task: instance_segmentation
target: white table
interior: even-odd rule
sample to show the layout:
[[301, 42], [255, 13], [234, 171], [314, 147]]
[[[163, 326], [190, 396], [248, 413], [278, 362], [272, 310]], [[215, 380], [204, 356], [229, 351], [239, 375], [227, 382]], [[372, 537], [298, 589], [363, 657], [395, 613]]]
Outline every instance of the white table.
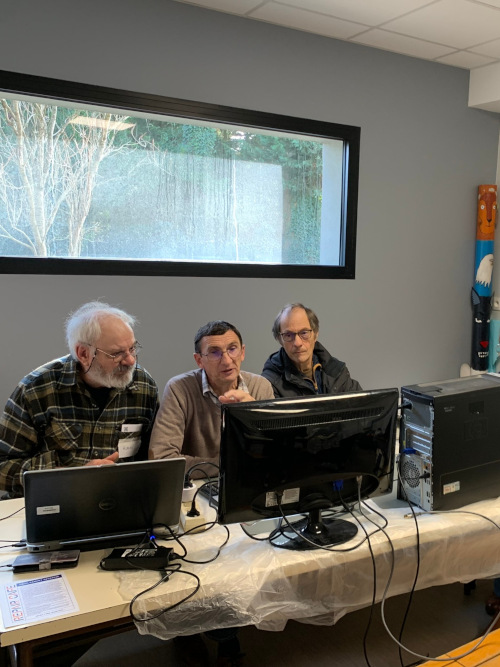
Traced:
[[[201, 588], [192, 599], [155, 620], [139, 624], [138, 631], [165, 639], [215, 628], [253, 624], [262, 629], [282, 630], [289, 619], [318, 624], [333, 624], [344, 614], [371, 604], [373, 589], [373, 566], [367, 542], [354, 550], [333, 552], [317, 551], [294, 552], [273, 547], [266, 543], [253, 541], [242, 532], [239, 526], [230, 526], [230, 541], [216, 561], [207, 565], [183, 564], [183, 568], [198, 575], [202, 582]], [[133, 595], [158, 580], [158, 573], [104, 572], [97, 565], [105, 551], [82, 552], [78, 567], [65, 572], [79, 606], [78, 612], [51, 620], [14, 627], [0, 626], [0, 647], [17, 645], [20, 666], [30, 666], [37, 646], [58, 642], [59, 647], [65, 639], [91, 635], [96, 638], [133, 627], [129, 614], [129, 601]], [[444, 515], [418, 515], [420, 535], [420, 574], [416, 588], [495, 577], [500, 571], [500, 530], [484, 519], [458, 512]], [[390, 522], [386, 530], [392, 541], [395, 551], [394, 575], [388, 596], [409, 591], [414, 579], [416, 564], [416, 532], [414, 520], [404, 517], [410, 510], [399, 501], [386, 498], [379, 500], [385, 515]], [[136, 611], [159, 610], [186, 596], [194, 587], [193, 578], [175, 573], [168, 582], [162, 585], [137, 606]], [[224, 529], [218, 526], [213, 531], [184, 538], [191, 560], [209, 560], [224, 537]], [[377, 571], [377, 600], [381, 599], [391, 568], [391, 554], [387, 537], [379, 532], [371, 538]], [[0, 539], [16, 541], [24, 536], [23, 514], [0, 522]], [[500, 525], [500, 499], [471, 504], [467, 509], [483, 514]], [[5, 570], [0, 572], [0, 585], [35, 577], [36, 573], [16, 574]], [[23, 506], [23, 500], [11, 500], [0, 503], [0, 518]], [[9, 548], [0, 550], [0, 565], [11, 562], [17, 550]], [[352, 543], [360, 540], [361, 530]], [[352, 544], [339, 547], [343, 551]]]
[[[5, 628], [2, 620], [0, 627], [0, 647], [16, 647], [18, 665], [30, 667], [33, 663], [33, 657], [37, 647], [53, 642], [58, 650], [62, 649], [66, 643], [74, 643], [77, 636], [79, 641], [83, 641], [88, 631], [92, 637], [99, 638], [121, 631], [128, 630], [134, 627], [129, 614], [128, 602], [119, 594], [116, 574], [98, 569], [98, 564], [102, 556], [110, 550], [82, 552], [78, 566], [73, 569], [64, 570], [79, 606], [79, 612], [65, 617], [59, 617], [42, 622]], [[24, 537], [24, 511], [10, 518], [0, 522], [0, 539], [16, 541]], [[38, 574], [34, 571], [14, 575], [10, 570], [1, 570], [0, 575], [0, 586], [10, 582], [36, 578]], [[0, 502], [0, 519], [11, 514], [15, 510], [24, 506], [24, 498]], [[21, 549], [1, 549], [0, 554], [0, 565], [10, 563], [17, 554], [26, 552]]]
[[[231, 539], [219, 558], [210, 565], [185, 565], [202, 579], [202, 586], [197, 595], [178, 608], [139, 626], [139, 631], [165, 639], [181, 634], [189, 634], [220, 627], [254, 625], [260, 629], [281, 631], [290, 619], [315, 624], [334, 624], [346, 613], [372, 605], [374, 574], [371, 555], [367, 542], [352, 551], [345, 550], [363, 539], [362, 531], [349, 543], [332, 552], [319, 550], [297, 552], [280, 549], [248, 538], [238, 526], [231, 526]], [[420, 536], [420, 572], [416, 589], [457, 582], [467, 583], [476, 579], [496, 577], [500, 572], [500, 528], [478, 516], [456, 513], [417, 516]], [[398, 595], [409, 591], [413, 583], [417, 564], [416, 527], [413, 518], [405, 518], [410, 512], [408, 506], [393, 498], [383, 511], [389, 522], [386, 532], [394, 547], [394, 570], [388, 596]], [[387, 536], [380, 532], [370, 538], [375, 558], [377, 581], [376, 600], [381, 601], [391, 572], [392, 557]], [[223, 528], [219, 527], [205, 536], [194, 536], [190, 543], [190, 559], [195, 560], [207, 559], [213, 553], [208, 546], [221, 542]], [[157, 590], [142, 607], [144, 612], [158, 610], [171, 604], [177, 583], [173, 579], [170, 586]], [[485, 515], [500, 525], [500, 498], [471, 505], [465, 509]], [[120, 587], [123, 594], [128, 595], [139, 589], [127, 584], [124, 576]], [[371, 531], [375, 528], [363, 518], [362, 523]], [[144, 575], [143, 585], [152, 580], [149, 573]], [[388, 499], [379, 499], [383, 506]], [[185, 580], [188, 589], [193, 584]]]

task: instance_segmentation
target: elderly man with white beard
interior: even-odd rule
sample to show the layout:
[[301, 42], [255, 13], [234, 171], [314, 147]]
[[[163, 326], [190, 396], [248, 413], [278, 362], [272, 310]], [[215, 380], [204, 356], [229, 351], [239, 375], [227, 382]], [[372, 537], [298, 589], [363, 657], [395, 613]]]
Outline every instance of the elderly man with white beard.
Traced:
[[150, 434], [158, 406], [158, 389], [150, 374], [136, 362], [140, 345], [134, 335], [135, 318], [124, 311], [99, 301], [94, 301], [83, 305], [68, 317], [66, 324], [66, 338], [70, 354], [50, 362], [34, 370], [22, 379], [10, 397], [0, 420], [0, 488], [7, 491], [6, 498], [23, 496], [23, 471], [73, 466], [114, 464], [119, 460], [146, 459]]

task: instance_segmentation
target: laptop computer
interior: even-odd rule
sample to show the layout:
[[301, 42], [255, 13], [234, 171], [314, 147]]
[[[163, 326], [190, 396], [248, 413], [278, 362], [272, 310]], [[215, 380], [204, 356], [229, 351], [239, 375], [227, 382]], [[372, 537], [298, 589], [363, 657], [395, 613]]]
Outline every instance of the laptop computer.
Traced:
[[120, 463], [113, 465], [61, 468], [47, 470], [25, 471], [24, 478], [26, 525], [26, 544], [28, 551], [33, 552], [72, 549], [87, 550], [138, 544], [148, 531], [158, 525], [158, 530], [167, 525], [175, 531], [179, 522], [185, 467], [184, 457], [149, 461]]

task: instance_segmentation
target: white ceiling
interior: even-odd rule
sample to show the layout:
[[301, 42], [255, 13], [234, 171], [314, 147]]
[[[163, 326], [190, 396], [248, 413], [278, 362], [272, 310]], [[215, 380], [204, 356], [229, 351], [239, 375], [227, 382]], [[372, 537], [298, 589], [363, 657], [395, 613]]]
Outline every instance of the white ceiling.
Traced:
[[176, 0], [178, 1], [248, 18], [267, 22], [381, 49], [471, 70], [495, 63], [500, 63], [500, 0]]

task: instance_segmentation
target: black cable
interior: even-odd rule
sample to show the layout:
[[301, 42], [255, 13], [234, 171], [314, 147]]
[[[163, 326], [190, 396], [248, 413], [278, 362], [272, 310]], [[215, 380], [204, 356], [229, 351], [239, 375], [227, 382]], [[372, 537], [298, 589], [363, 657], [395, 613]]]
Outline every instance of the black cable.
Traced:
[[[183, 554], [177, 557], [187, 563], [196, 564], [206, 564], [215, 561], [219, 556], [224, 546], [228, 543], [230, 536], [230, 532], [227, 526], [220, 526], [225, 529], [227, 534], [226, 538], [222, 544], [217, 549], [216, 555], [211, 559], [204, 561], [196, 561], [186, 558], [188, 552], [186, 548], [180, 540], [179, 536], [175, 535], [170, 527], [165, 525], [164, 527], [167, 528], [171, 535], [169, 539], [173, 539], [183, 550]], [[204, 526], [210, 526], [205, 530], [209, 530], [219, 524], [216, 521], [210, 522], [196, 526], [183, 534], [184, 536], [188, 535], [192, 532], [197, 531]]]
[[213, 504], [214, 493], [214, 489], [217, 489], [218, 494], [218, 482], [214, 482], [211, 478], [209, 481], [203, 483], [197, 490], [194, 495], [193, 500], [195, 499], [199, 492], [203, 495], [202, 489], [208, 487], [209, 493], [207, 498], [209, 507], [217, 511], [217, 505]]
[[[158, 582], [137, 594], [133, 597], [129, 604], [129, 610], [131, 618], [137, 623], [144, 623], [155, 619], [179, 606], [188, 600], [196, 594], [200, 588], [201, 584], [199, 577], [195, 574], [181, 569], [180, 564], [176, 568], [175, 564], [164, 569], [164, 575]], [[197, 583], [195, 589], [182, 599], [168, 607], [162, 609], [156, 613], [143, 618], [138, 617], [134, 612], [133, 605], [141, 596], [153, 590], [163, 583], [169, 580], [172, 573], [181, 573], [193, 577]]]
[[[166, 539], [176, 541], [183, 550], [185, 557], [187, 554], [187, 550], [185, 546], [182, 543], [179, 538], [172, 530], [170, 526], [163, 524], [162, 524], [164, 528], [166, 528], [170, 533], [170, 537], [167, 538], [163, 538]], [[179, 556], [179, 558], [183, 559], [183, 556]]]
[[[370, 665], [367, 648], [367, 641], [373, 618], [373, 614], [376, 602], [376, 587], [377, 575], [376, 562], [371, 543], [370, 538], [378, 532], [382, 532], [385, 536], [390, 546], [391, 558], [391, 567], [384, 594], [388, 591], [393, 576], [395, 561], [395, 551], [390, 537], [385, 530], [389, 523], [386, 517], [379, 511], [363, 502], [361, 498], [361, 486], [362, 477], [357, 479], [358, 503], [358, 510], [364, 518], [377, 528], [370, 534], [356, 516], [352, 508], [344, 504], [346, 511], [352, 515], [354, 519], [361, 527], [365, 533], [372, 561], [374, 587], [373, 588], [372, 603], [370, 607], [369, 619], [365, 631], [363, 638], [363, 648], [365, 660], [370, 667]], [[382, 519], [383, 523], [381, 526], [363, 511], [363, 507], [375, 514]]]
[[401, 460], [399, 459], [396, 467], [401, 489], [405, 499], [409, 506], [415, 524], [416, 534], [416, 549], [417, 559], [415, 575], [403, 617], [398, 637], [399, 642], [398, 647], [398, 651], [401, 667], [405, 667], [402, 654], [403, 635], [411, 606], [419, 574], [420, 566], [420, 538], [418, 522], [416, 514], [413, 505], [409, 500], [408, 496], [401, 477]]
[[[0, 550], [2, 548], [16, 547], [14, 548], [22, 548], [26, 546], [26, 541], [24, 540], [12, 541], [14, 540], [5, 540], [3, 538], [0, 542], [4, 542], [8, 543], [4, 546], [0, 546]], [[20, 512], [26, 509], [23, 505], [22, 507], [8, 515], [0, 518], [0, 521], [8, 519]]]
[[[287, 527], [293, 531], [296, 535], [315, 548], [327, 551], [334, 552], [343, 553], [352, 551], [360, 547], [363, 543], [367, 541], [368, 537], [366, 536], [359, 542], [350, 547], [344, 548], [329, 547], [323, 546], [317, 544], [295, 529], [294, 525], [290, 523], [283, 510], [281, 502], [282, 492], [276, 492], [278, 508]], [[275, 531], [272, 532], [269, 538], [270, 543], [273, 544], [273, 540], [282, 535], [286, 537], [286, 528], [282, 527], [279, 531], [274, 534]], [[369, 534], [370, 537], [381, 530], [378, 526], [376, 530]], [[346, 511], [350, 511], [346, 505], [345, 507]]]
[[5, 520], [10, 518], [16, 514], [24, 510], [26, 506], [22, 506], [22, 507], [8, 515], [0, 518], [0, 521]]
[[[371, 523], [376, 526], [380, 530], [374, 532], [384, 532], [384, 530], [389, 524], [388, 519], [379, 511], [373, 507], [368, 506], [366, 502], [360, 499], [359, 506], [359, 510], [363, 517], [367, 519]], [[375, 514], [380, 517], [383, 521], [383, 526], [380, 526], [376, 523], [366, 514], [362, 511], [362, 507], [364, 507], [370, 512]], [[389, 536], [384, 533], [386, 537], [390, 540]]]
[[90, 370], [92, 366], [94, 360], [96, 356], [96, 352], [94, 352], [94, 354], [87, 370], [83, 370], [81, 371], [82, 375], [83, 375], [87, 374]]
[[[394, 569], [394, 548], [390, 540], [392, 555], [391, 573], [382, 597], [381, 606], [381, 619], [387, 633], [394, 642], [401, 648], [402, 648], [412, 655], [423, 660], [427, 660], [435, 662], [447, 662], [450, 658], [432, 657], [422, 655], [402, 644], [392, 633], [386, 622], [384, 610], [388, 591], [392, 580]], [[473, 653], [484, 641], [500, 618], [500, 611], [492, 620], [489, 627], [480, 639], [478, 639], [473, 647], [460, 655], [454, 655], [455, 660], [459, 660]], [[418, 523], [417, 519], [418, 513], [415, 513], [410, 502], [407, 501], [412, 512], [416, 525], [418, 536]], [[500, 528], [497, 523], [482, 515], [478, 514], [476, 515], [487, 520], [494, 524], [498, 528]], [[420, 563], [420, 549], [418, 549], [418, 565], [416, 575], [418, 578], [418, 571]], [[416, 578], [412, 590], [412, 594], [416, 586]], [[469, 513], [475, 515], [477, 514], [473, 512], [466, 511], [463, 513]], [[451, 511], [461, 513], [460, 509]], [[435, 512], [429, 512], [430, 515]], [[420, 663], [411, 663], [413, 665]], [[383, 531], [387, 536], [390, 539], [388, 535]]]
[[244, 524], [239, 524], [242, 531], [250, 538], [255, 541], [263, 541], [265, 542], [270, 541], [270, 536], [272, 532], [277, 529], [273, 529], [270, 534], [260, 538], [255, 536], [248, 532], [244, 526]]
[[[380, 512], [374, 508], [369, 506], [361, 500], [361, 488], [359, 484], [358, 489], [358, 503], [359, 511], [364, 518], [375, 526], [380, 530], [374, 532], [382, 532], [386, 538], [390, 547], [391, 559], [391, 567], [384, 594], [384, 596], [387, 592], [391, 583], [394, 570], [395, 558], [395, 550], [391, 538], [385, 530], [389, 523], [386, 517]], [[370, 613], [369, 622], [366, 629], [363, 640], [363, 646], [365, 655], [365, 659], [367, 659], [367, 641], [372, 619], [372, 613], [376, 600], [376, 587], [375, 585], [374, 596]], [[363, 507], [375, 514], [383, 520], [383, 525], [379, 526], [372, 518], [363, 511]], [[374, 581], [376, 585], [376, 562], [371, 548], [371, 544], [369, 540], [370, 551], [374, 570]]]
[[[372, 667], [368, 657], [367, 640], [370, 629], [372, 624], [374, 608], [376, 603], [376, 591], [377, 573], [375, 557], [372, 548], [369, 534], [362, 522], [358, 520], [356, 521], [366, 535], [372, 563], [373, 580], [372, 603], [371, 601], [369, 616], [363, 637], [363, 650], [365, 661], [368, 667]], [[361, 504], [361, 478], [357, 479], [358, 491], [358, 497], [359, 507]], [[353, 512], [352, 514], [353, 518], [356, 518]], [[341, 496], [340, 489], [338, 494]]]
[[[281, 516], [279, 519], [280, 523], [278, 527], [270, 531], [269, 535], [260, 538], [247, 531], [244, 524], [239, 524], [242, 531], [251, 539], [258, 541], [270, 541], [271, 535], [281, 528], [283, 519]], [[322, 512], [322, 517], [327, 518], [334, 518], [338, 515], [339, 516], [352, 513], [349, 507], [346, 505], [346, 509], [340, 509], [336, 510], [332, 509]], [[297, 516], [301, 516], [303, 519], [307, 519], [307, 515], [299, 512], [298, 511]], [[272, 517], [266, 517], [261, 520], [268, 520], [272, 519]]]
[[[192, 564], [207, 564], [212, 562], [216, 560], [219, 556], [224, 546], [228, 543], [230, 536], [230, 532], [227, 526], [222, 526], [227, 532], [226, 538], [222, 544], [217, 548], [217, 552], [215, 556], [208, 560], [202, 561], [197, 561], [189, 559], [185, 557], [180, 557], [184, 562]], [[217, 522], [212, 522], [211, 528], [216, 523]], [[210, 525], [208, 524], [201, 524], [204, 525]], [[199, 529], [199, 526], [195, 527]], [[190, 533], [189, 532], [184, 534]]]
[[[203, 466], [210, 465], [216, 468], [218, 473], [221, 471], [218, 465], [210, 462], [200, 462], [190, 467], [186, 472], [186, 477], [190, 478], [191, 473], [196, 470], [199, 470], [203, 474], [207, 481], [201, 486], [212, 484], [212, 480], [207, 472]], [[202, 487], [198, 487], [193, 497], [191, 504], [191, 508], [187, 514], [187, 516], [199, 516], [199, 513], [196, 507], [196, 500], [199, 492]], [[212, 496], [210, 495], [209, 504], [211, 507], [211, 500]]]
[[[391, 557], [390, 562], [390, 570], [389, 574], [382, 598], [382, 605], [384, 601], [391, 584], [395, 565], [395, 550], [391, 538], [385, 529], [388, 525], [388, 520], [377, 510], [368, 506], [362, 502], [359, 495], [359, 510], [363, 517], [378, 528], [378, 532], [382, 532], [386, 538], [389, 544]], [[372, 512], [376, 514], [383, 519], [385, 525], [381, 526], [374, 522], [372, 518], [365, 514], [362, 509], [363, 505]], [[369, 631], [369, 627], [367, 627], [364, 638], [363, 643], [365, 650], [365, 643], [367, 639]], [[371, 613], [369, 622], [371, 624]], [[372, 609], [373, 607], [373, 601], [372, 603]], [[366, 653], [365, 658], [366, 660]]]
[[[159, 569], [153, 568], [146, 568], [138, 566], [129, 560], [133, 555], [133, 553], [137, 551], [148, 541], [153, 544], [155, 549], [162, 549], [157, 543], [154, 535], [147, 533], [141, 541], [132, 551], [126, 561], [141, 570], [158, 571], [164, 572], [160, 580], [151, 586], [135, 595], [129, 603], [129, 609], [130, 615], [136, 623], [143, 623], [157, 618], [187, 601], [197, 593], [201, 585], [199, 577], [195, 574], [181, 569], [181, 564], [173, 564]], [[143, 618], [138, 617], [134, 611], [134, 605], [140, 597], [153, 590], [163, 583], [167, 582], [172, 574], [176, 572], [186, 574], [194, 578], [197, 582], [194, 590], [182, 599], [168, 607], [165, 607], [155, 614], [151, 614]], [[184, 557], [177, 554], [171, 554], [170, 560], [177, 559], [183, 559], [187, 553], [186, 549], [168, 525], [162, 524], [170, 533], [170, 539], [174, 539], [182, 548], [184, 552]], [[229, 538], [229, 530], [227, 529], [228, 536], [224, 543], [219, 549], [214, 559], [218, 557], [222, 548], [227, 542]]]
[[189, 476], [194, 470], [200, 470], [205, 476], [210, 481], [210, 477], [206, 471], [202, 466], [206, 466], [208, 465], [216, 468], [218, 475], [220, 471], [220, 467], [216, 464], [206, 461], [208, 462], [202, 462], [195, 464], [189, 468], [185, 474]]

